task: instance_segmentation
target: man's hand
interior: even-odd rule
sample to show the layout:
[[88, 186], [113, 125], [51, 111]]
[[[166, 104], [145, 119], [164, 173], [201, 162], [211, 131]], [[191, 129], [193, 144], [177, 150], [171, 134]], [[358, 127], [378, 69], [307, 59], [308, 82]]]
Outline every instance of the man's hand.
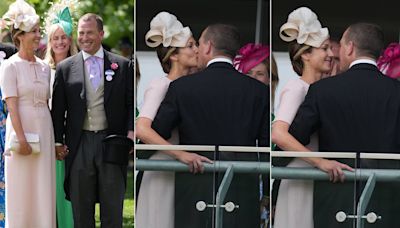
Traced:
[[65, 145], [60, 145], [62, 146], [57, 146], [55, 147], [56, 155], [56, 159], [59, 160], [64, 160], [64, 158], [68, 155], [69, 151], [68, 147]]

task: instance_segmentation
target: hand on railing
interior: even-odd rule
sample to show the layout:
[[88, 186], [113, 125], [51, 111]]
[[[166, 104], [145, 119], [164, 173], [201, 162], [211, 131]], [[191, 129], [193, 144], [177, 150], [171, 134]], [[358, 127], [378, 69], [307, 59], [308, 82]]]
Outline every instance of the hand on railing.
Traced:
[[187, 151], [182, 151], [179, 153], [177, 153], [176, 159], [183, 163], [187, 164], [189, 167], [190, 172], [195, 174], [198, 173], [202, 173], [204, 172], [204, 168], [203, 163], [204, 162], [212, 164], [213, 162], [209, 159], [208, 158], [195, 153], [185, 152]]
[[321, 170], [328, 173], [331, 181], [334, 183], [339, 181], [343, 183], [345, 178], [343, 170], [347, 170], [353, 172], [354, 172], [354, 169], [347, 165], [334, 160], [323, 159], [323, 157], [317, 164], [316, 166]]

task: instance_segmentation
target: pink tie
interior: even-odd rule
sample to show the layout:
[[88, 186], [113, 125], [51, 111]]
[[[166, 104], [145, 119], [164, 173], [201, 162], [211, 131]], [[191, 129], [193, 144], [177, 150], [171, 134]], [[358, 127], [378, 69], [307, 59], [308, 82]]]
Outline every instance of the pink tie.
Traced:
[[90, 57], [86, 59], [85, 63], [89, 74], [89, 78], [92, 85], [95, 90], [99, 87], [101, 79], [101, 63], [100, 65], [101, 58], [95, 57], [97, 56], [90, 56]]

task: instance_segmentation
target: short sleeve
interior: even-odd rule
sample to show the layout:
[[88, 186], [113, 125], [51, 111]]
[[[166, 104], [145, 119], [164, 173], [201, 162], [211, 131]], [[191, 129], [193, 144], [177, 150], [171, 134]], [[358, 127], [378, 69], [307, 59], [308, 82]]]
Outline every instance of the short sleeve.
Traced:
[[9, 97], [16, 97], [18, 96], [17, 85], [17, 76], [16, 72], [15, 67], [12, 63], [7, 60], [2, 63], [2, 64], [0, 68], [0, 87], [2, 91], [3, 98], [4, 100]]
[[295, 117], [299, 107], [302, 103], [304, 100], [308, 88], [307, 88], [301, 84], [297, 80], [293, 80], [288, 82], [281, 92], [279, 105], [276, 113], [276, 117], [274, 121], [279, 121], [277, 120], [283, 121], [289, 124], [290, 125]]
[[168, 83], [167, 79], [162, 78], [158, 78], [150, 82], [150, 83], [144, 94], [143, 104], [139, 112], [139, 116], [137, 117], [145, 117], [150, 119], [153, 120], [156, 115], [160, 105], [164, 98], [169, 86], [169, 81]]

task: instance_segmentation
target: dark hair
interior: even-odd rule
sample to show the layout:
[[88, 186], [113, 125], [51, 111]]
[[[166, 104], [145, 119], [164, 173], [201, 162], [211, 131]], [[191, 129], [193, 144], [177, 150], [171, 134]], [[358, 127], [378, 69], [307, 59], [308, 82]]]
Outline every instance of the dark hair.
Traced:
[[97, 24], [98, 31], [103, 31], [103, 20], [99, 15], [92, 13], [88, 13], [84, 15], [79, 19], [79, 21], [83, 21], [87, 22], [88, 21], [95, 20]]
[[293, 41], [289, 43], [288, 48], [289, 54], [293, 69], [299, 76], [301, 76], [303, 71], [304, 65], [303, 61], [301, 57], [301, 54], [305, 53], [309, 53], [312, 51], [312, 47], [308, 45], [304, 44], [298, 44], [297, 41]]
[[169, 57], [173, 54], [177, 54], [179, 49], [180, 48], [172, 47], [164, 47], [162, 44], [157, 47], [156, 48], [157, 55], [162, 67], [163, 71], [168, 74], [170, 72], [172, 65], [171, 61]]
[[236, 27], [231, 25], [223, 24], [214, 24], [207, 27], [204, 33], [204, 41], [208, 41], [211, 40], [214, 46], [214, 51], [215, 49], [216, 54], [222, 54], [230, 56], [228, 57], [234, 58], [237, 52], [241, 48], [240, 39], [240, 34]]
[[20, 41], [17, 37], [26, 33], [25, 31], [18, 29], [13, 28], [13, 26], [10, 27], [12, 27], [11, 30], [11, 34], [12, 40], [14, 44], [17, 48], [20, 48]]
[[356, 50], [356, 56], [364, 56], [373, 57], [375, 60], [379, 57], [384, 46], [384, 35], [382, 29], [378, 25], [369, 23], [357, 23], [349, 26], [345, 33], [344, 40], [347, 44], [350, 40], [354, 43]]

